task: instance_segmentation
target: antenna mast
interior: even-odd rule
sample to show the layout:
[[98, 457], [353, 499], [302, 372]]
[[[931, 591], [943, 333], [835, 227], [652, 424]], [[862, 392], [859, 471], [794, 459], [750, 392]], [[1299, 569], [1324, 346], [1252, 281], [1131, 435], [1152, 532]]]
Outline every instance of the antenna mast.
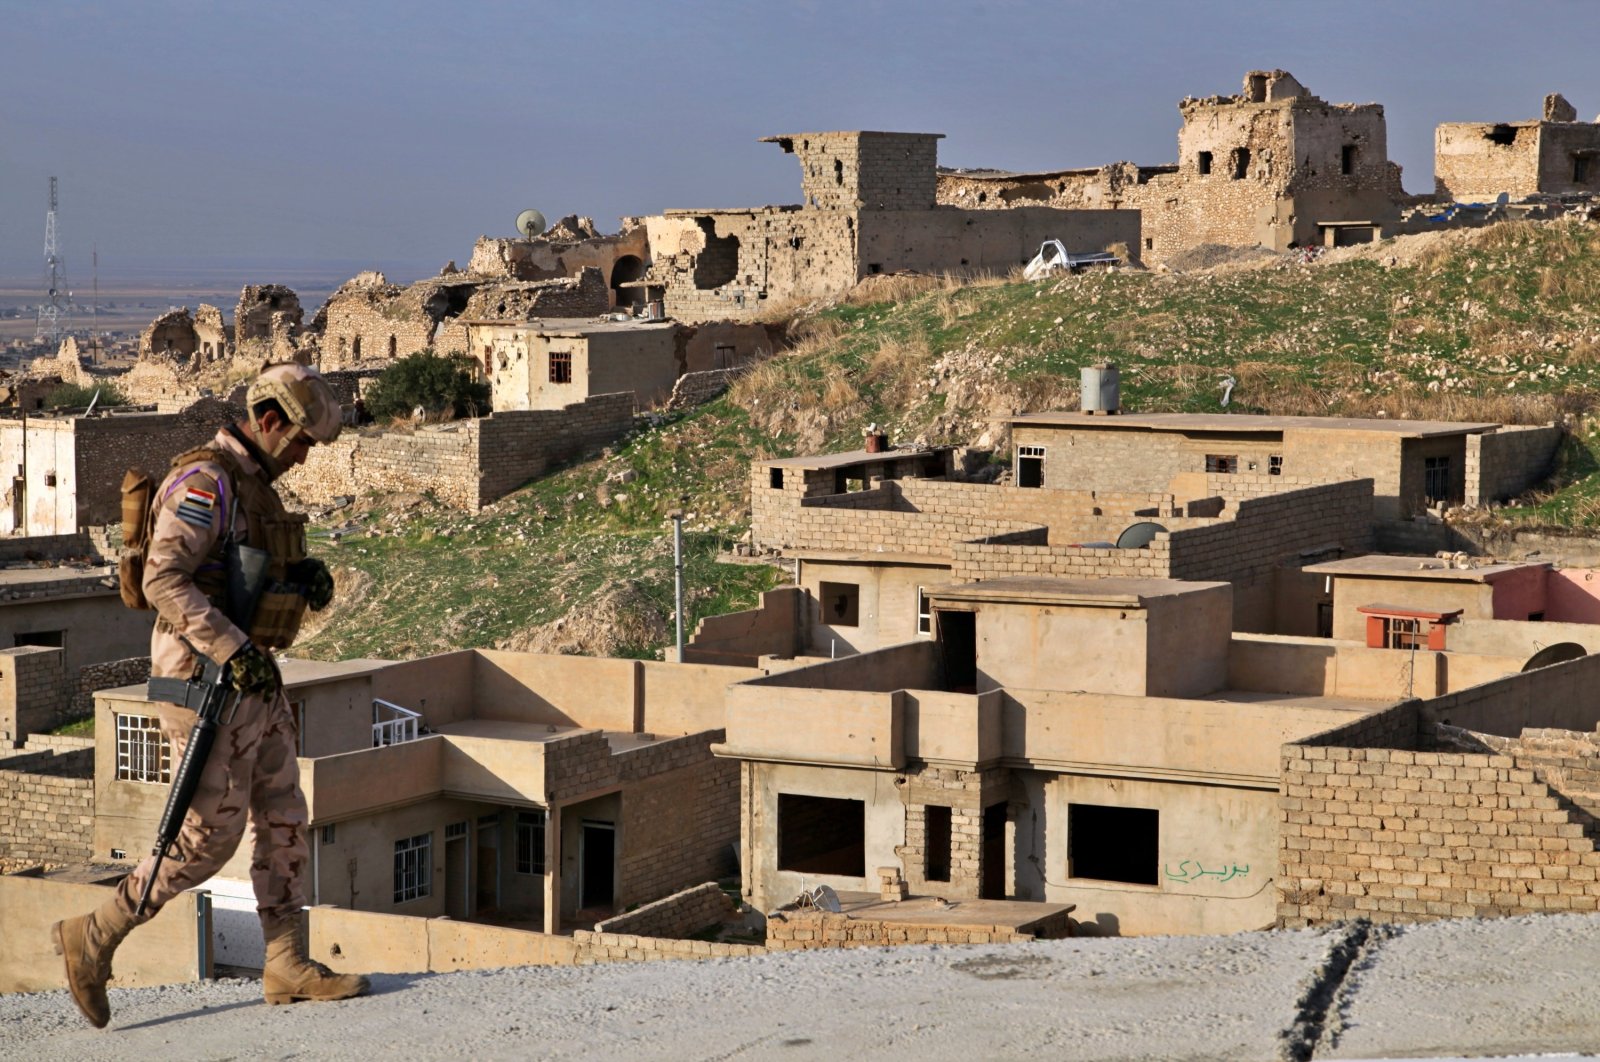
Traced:
[[70, 301], [66, 286], [66, 280], [58, 251], [56, 231], [57, 199], [57, 177], [53, 176], [49, 178], [49, 204], [46, 221], [44, 250], [45, 258], [46, 300], [39, 305], [35, 339], [46, 339], [58, 344], [67, 327], [70, 317]]

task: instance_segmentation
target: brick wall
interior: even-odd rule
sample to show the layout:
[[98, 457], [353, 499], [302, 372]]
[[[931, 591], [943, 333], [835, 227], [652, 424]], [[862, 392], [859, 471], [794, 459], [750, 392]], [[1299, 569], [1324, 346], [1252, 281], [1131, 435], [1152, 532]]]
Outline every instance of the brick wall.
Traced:
[[713, 757], [708, 744], [725, 740], [723, 730], [695, 735], [617, 754], [621, 778], [627, 787], [623, 803], [625, 842], [619, 865], [621, 893], [632, 901], [650, 900], [667, 895], [692, 883], [715, 879], [735, 872], [730, 849], [736, 849], [740, 838], [739, 762]]
[[[1008, 797], [1010, 774], [1007, 770], [970, 771], [954, 768], [924, 766], [907, 774], [905, 798], [905, 844], [896, 847], [908, 885], [913, 893], [965, 899], [978, 896], [982, 879], [982, 818], [984, 808]], [[928, 879], [928, 808], [933, 806], [950, 808], [948, 848], [939, 855], [948, 857], [948, 880], [938, 881]]]
[[1466, 440], [1466, 503], [1479, 505], [1514, 497], [1540, 483], [1547, 477], [1564, 433], [1559, 427], [1507, 426], [1491, 433], [1469, 435]]
[[23, 753], [0, 759], [0, 872], [8, 872], [33, 863], [66, 863], [89, 859], [93, 850], [94, 760], [92, 740], [79, 739], [75, 744], [63, 747], [57, 741], [31, 743]]
[[543, 473], [552, 464], [568, 460], [620, 437], [632, 426], [634, 396], [627, 392], [593, 397], [560, 410], [501, 411], [487, 417], [423, 428], [414, 432], [393, 431], [346, 436], [329, 445], [314, 448], [306, 464], [282, 477], [283, 487], [307, 504], [328, 504], [336, 496], [378, 492], [431, 492], [443, 503], [470, 510], [481, 508]]
[[736, 912], [735, 902], [714, 882], [706, 882], [643, 905], [634, 910], [597, 923], [594, 931], [601, 933], [629, 934], [650, 937], [683, 938], [712, 926], [718, 925]]
[[575, 965], [591, 965], [614, 962], [636, 962], [681, 959], [742, 958], [765, 954], [768, 949], [758, 945], [753, 945], [660, 938], [608, 932], [577, 930], [571, 935], [576, 947]]
[[897, 922], [892, 918], [866, 919], [808, 909], [777, 912], [770, 916], [767, 927], [767, 949], [771, 951], [874, 947], [934, 943], [955, 944], [1023, 943], [1035, 940], [1064, 938], [1070, 935], [1070, 920], [1065, 910], [1040, 922], [1036, 932], [1019, 931], [1008, 926], [978, 924], [932, 924], [916, 922]]
[[663, 409], [669, 411], [681, 410], [705, 403], [722, 394], [730, 386], [731, 382], [744, 372], [745, 368], [727, 368], [685, 373], [675, 381], [672, 392]]

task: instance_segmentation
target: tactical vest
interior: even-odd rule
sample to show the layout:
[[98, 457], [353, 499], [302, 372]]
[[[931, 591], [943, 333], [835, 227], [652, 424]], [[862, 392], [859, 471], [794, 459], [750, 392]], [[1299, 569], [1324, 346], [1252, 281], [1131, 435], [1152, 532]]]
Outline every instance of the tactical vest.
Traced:
[[[265, 550], [270, 556], [267, 584], [247, 633], [251, 642], [262, 649], [284, 649], [293, 643], [308, 604], [301, 588], [290, 582], [290, 568], [306, 557], [306, 515], [289, 513], [268, 481], [258, 475], [245, 473], [231, 451], [204, 446], [177, 456], [172, 463], [171, 470], [206, 461], [222, 466], [236, 497], [223, 517], [226, 526], [194, 578], [195, 584], [214, 606], [222, 607], [226, 583], [225, 548], [236, 522], [233, 505], [246, 519], [245, 545]], [[152, 506], [160, 506], [161, 498], [154, 498]], [[148, 536], [144, 548], [148, 552]]]

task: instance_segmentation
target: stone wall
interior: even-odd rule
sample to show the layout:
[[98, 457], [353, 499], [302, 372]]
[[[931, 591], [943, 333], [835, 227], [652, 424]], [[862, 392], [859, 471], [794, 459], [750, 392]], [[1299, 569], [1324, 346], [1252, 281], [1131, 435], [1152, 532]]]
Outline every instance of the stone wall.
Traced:
[[706, 928], [719, 925], [736, 911], [735, 902], [714, 882], [706, 882], [597, 923], [594, 932], [638, 935], [652, 937], [685, 938]]
[[329, 504], [336, 496], [380, 492], [431, 492], [443, 503], [470, 510], [481, 508], [543, 473], [551, 465], [598, 448], [621, 436], [632, 426], [633, 394], [601, 395], [560, 410], [504, 411], [487, 417], [404, 431], [347, 434], [331, 444], [314, 448], [306, 464], [282, 477], [281, 485], [305, 504]]
[[735, 379], [744, 372], [743, 368], [731, 368], [685, 373], [677, 378], [670, 395], [663, 408], [669, 412], [682, 410], [708, 402], [724, 393]]
[[168, 414], [80, 417], [73, 420], [78, 523], [80, 527], [121, 521], [121, 483], [124, 472], [131, 467], [142, 468], [158, 479], [164, 475], [173, 457], [208, 441], [220, 427], [244, 415], [242, 409], [213, 398], [199, 400], [180, 413]]
[[975, 944], [1022, 943], [1040, 939], [1057, 939], [1071, 936], [1068, 913], [1063, 911], [1042, 921], [1035, 932], [1022, 932], [1007, 926], [981, 924], [898, 922], [892, 918], [868, 919], [808, 909], [779, 911], [770, 917], [767, 926], [767, 949], [771, 951], [874, 947], [920, 944]]
[[0, 872], [8, 872], [33, 863], [63, 863], [87, 860], [93, 852], [94, 760], [93, 739], [77, 739], [76, 744], [64, 747], [60, 740], [29, 744], [23, 753], [0, 759]]
[[655, 961], [671, 959], [692, 960], [719, 958], [742, 958], [765, 954], [768, 948], [756, 945], [685, 940], [596, 931], [577, 930], [571, 935], [576, 949], [575, 965], [593, 965], [602, 963]]
[[[924, 766], [907, 774], [902, 796], [905, 803], [905, 844], [896, 847], [909, 889], [917, 895], [943, 896], [954, 899], [978, 897], [983, 876], [982, 816], [985, 808], [1010, 796], [1010, 772], [1003, 769], [973, 771], [950, 767]], [[928, 807], [950, 808], [948, 847], [941, 850], [941, 857], [948, 856], [945, 880], [934, 880], [928, 876]]]
[[235, 310], [234, 335], [237, 344], [259, 339], [270, 346], [282, 338], [292, 338], [298, 335], [303, 324], [304, 312], [296, 292], [283, 285], [270, 284], [266, 285], [248, 285], [242, 288]]
[[1466, 440], [1466, 503], [1478, 505], [1510, 499], [1539, 484], [1548, 476], [1557, 451], [1565, 434], [1561, 428], [1553, 426], [1505, 426], [1492, 433], [1469, 435]]
[[146, 682], [150, 676], [151, 662], [148, 655], [93, 664], [80, 668], [65, 711], [67, 719], [86, 718], [94, 713], [94, 692]]

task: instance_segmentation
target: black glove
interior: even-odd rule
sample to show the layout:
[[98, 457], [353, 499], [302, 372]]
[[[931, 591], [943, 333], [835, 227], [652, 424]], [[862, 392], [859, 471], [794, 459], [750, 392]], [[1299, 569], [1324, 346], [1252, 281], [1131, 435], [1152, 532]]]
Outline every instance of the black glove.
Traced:
[[334, 580], [326, 564], [321, 560], [314, 558], [306, 558], [291, 566], [289, 573], [291, 580], [301, 587], [308, 604], [312, 611], [320, 611], [331, 602], [335, 589]]
[[247, 642], [227, 661], [230, 685], [244, 695], [258, 695], [270, 697], [276, 694], [280, 687], [279, 675], [275, 664], [269, 656], [251, 643]]

